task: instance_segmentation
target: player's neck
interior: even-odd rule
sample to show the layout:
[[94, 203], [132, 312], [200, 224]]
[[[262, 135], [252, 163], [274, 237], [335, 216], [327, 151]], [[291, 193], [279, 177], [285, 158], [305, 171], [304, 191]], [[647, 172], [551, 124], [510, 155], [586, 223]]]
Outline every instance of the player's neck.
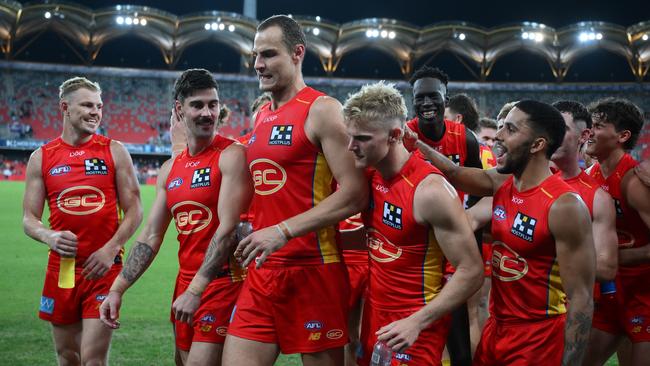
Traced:
[[211, 137], [202, 138], [198, 138], [193, 136], [188, 136], [188, 151], [190, 156], [195, 156], [199, 154], [205, 150], [209, 146], [210, 146], [212, 142], [216, 136], [214, 133]]
[[518, 191], [521, 192], [537, 187], [547, 178], [552, 175], [549, 165], [549, 160], [542, 154], [537, 154], [532, 156], [523, 171], [518, 174], [514, 174], [514, 184]]
[[576, 156], [568, 156], [565, 158], [553, 161], [561, 173], [561, 177], [565, 180], [573, 178], [577, 176], [582, 172], [579, 166], [577, 153]]
[[71, 124], [64, 121], [64, 125], [63, 130], [61, 137], [64, 142], [69, 145], [74, 146], [78, 146], [83, 144], [87, 142], [91, 139], [94, 134], [90, 134], [79, 131], [74, 128]]
[[285, 88], [281, 90], [271, 92], [272, 96], [272, 102], [271, 109], [276, 110], [286, 104], [294, 98], [306, 85], [302, 77], [302, 75], [298, 75], [293, 83]]
[[600, 165], [600, 169], [603, 176], [608, 177], [613, 173], [622, 157], [625, 155], [625, 151], [621, 148], [617, 148], [605, 157], [603, 158], [598, 157], [598, 161]]
[[375, 167], [381, 175], [384, 180], [389, 180], [396, 176], [402, 169], [409, 159], [411, 154], [406, 150], [402, 144], [396, 143], [390, 150], [384, 159], [377, 163]]
[[423, 135], [429, 139], [436, 142], [442, 139], [445, 133], [445, 125], [444, 120], [440, 122], [434, 121], [424, 121], [418, 117], [418, 128]]

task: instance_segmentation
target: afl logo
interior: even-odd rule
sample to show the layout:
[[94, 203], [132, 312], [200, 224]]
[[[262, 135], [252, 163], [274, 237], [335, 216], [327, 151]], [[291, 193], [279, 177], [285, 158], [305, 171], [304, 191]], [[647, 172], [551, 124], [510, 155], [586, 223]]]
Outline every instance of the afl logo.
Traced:
[[287, 176], [286, 171], [277, 163], [269, 159], [256, 159], [250, 163], [249, 168], [253, 176], [255, 192], [260, 195], [270, 195], [280, 190], [286, 182]]
[[308, 330], [317, 330], [322, 329], [322, 324], [320, 321], [316, 321], [312, 320], [313, 321], [309, 321], [304, 324], [304, 328]]
[[384, 236], [378, 231], [372, 228], [368, 228], [368, 238], [369, 256], [374, 260], [381, 263], [391, 262], [396, 260], [402, 255], [402, 249], [393, 244]]
[[96, 212], [102, 209], [106, 201], [104, 193], [98, 188], [91, 186], [76, 186], [64, 190], [60, 193], [56, 200], [57, 207], [63, 212], [72, 215], [88, 215]]
[[50, 175], [53, 176], [62, 175], [67, 173], [71, 171], [71, 167], [67, 165], [60, 165], [62, 166], [57, 166], [51, 169], [50, 171]]
[[496, 240], [493, 244], [492, 261], [492, 268], [493, 276], [504, 282], [516, 281], [524, 277], [528, 271], [528, 265], [526, 259], [522, 257], [504, 243]]
[[200, 203], [193, 201], [183, 201], [174, 205], [171, 209], [172, 214], [175, 220], [176, 226], [179, 234], [187, 235], [198, 232], [205, 228], [210, 224], [212, 217], [212, 212], [208, 207]]
[[506, 219], [506, 212], [504, 207], [499, 205], [494, 207], [493, 216], [496, 221], [501, 221]]
[[174, 178], [168, 185], [167, 190], [172, 190], [181, 186], [183, 182], [184, 181], [180, 178]]

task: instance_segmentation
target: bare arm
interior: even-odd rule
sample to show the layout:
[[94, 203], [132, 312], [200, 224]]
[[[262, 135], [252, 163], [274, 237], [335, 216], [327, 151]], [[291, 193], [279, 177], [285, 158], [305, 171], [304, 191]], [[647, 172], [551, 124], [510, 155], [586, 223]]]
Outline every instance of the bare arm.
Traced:
[[492, 206], [493, 200], [491, 199], [483, 198], [476, 203], [476, 204], [465, 211], [467, 215], [470, 225], [471, 229], [475, 231], [482, 228], [486, 225], [491, 221], [492, 213]]
[[177, 319], [191, 324], [193, 315], [200, 304], [200, 297], [209, 284], [216, 276], [225, 262], [232, 253], [236, 244], [233, 237], [233, 233], [239, 221], [240, 216], [249, 206], [253, 191], [250, 175], [246, 162], [245, 148], [238, 144], [233, 144], [222, 153], [218, 163], [222, 176], [217, 209], [219, 224], [210, 242], [201, 266], [189, 285], [187, 290], [177, 298], [172, 307]]
[[644, 185], [650, 187], [650, 159], [647, 158], [641, 162], [636, 166], [635, 165], [634, 171], [637, 176]]
[[52, 250], [63, 256], [71, 257], [76, 255], [77, 247], [77, 238], [75, 234], [69, 231], [57, 231], [51, 230], [45, 227], [41, 220], [46, 197], [46, 191], [41, 170], [42, 162], [42, 151], [40, 148], [35, 151], [31, 155], [26, 168], [26, 175], [25, 190], [23, 202], [23, 227], [25, 234], [34, 239], [47, 245]]
[[552, 204], [549, 214], [549, 228], [555, 239], [557, 256], [562, 284], [567, 296], [568, 307], [565, 328], [565, 343], [562, 365], [581, 365], [588, 344], [593, 312], [593, 301], [592, 296], [596, 264], [590, 217], [587, 209], [582, 200], [572, 194], [564, 194]]
[[593, 237], [595, 246], [596, 258], [596, 279], [599, 281], [607, 281], [614, 280], [618, 266], [618, 241], [616, 233], [616, 220], [614, 203], [610, 196], [602, 189], [598, 189], [595, 195], [593, 205]]
[[133, 234], [142, 221], [142, 207], [140, 197], [140, 191], [132, 161], [130, 155], [122, 144], [116, 141], [112, 141], [110, 146], [115, 166], [115, 180], [118, 202], [124, 214], [121, 222], [117, 230], [113, 236], [102, 248], [91, 254], [84, 264], [84, 269], [82, 273], [89, 279], [96, 279], [102, 277], [112, 267], [115, 257], [124, 246], [126, 242]]
[[[646, 228], [650, 228], [650, 187], [646, 186], [637, 175], [628, 172], [624, 178], [622, 184], [623, 194], [628, 205], [632, 208], [637, 211], [639, 215], [645, 224]], [[619, 250], [619, 264], [624, 265], [633, 265], [637, 264], [650, 263], [650, 242], [640, 247]]]
[[429, 303], [407, 318], [394, 322], [382, 328], [377, 332], [379, 340], [385, 341], [396, 351], [400, 351], [414, 343], [421, 330], [427, 327], [434, 321], [449, 313], [462, 304], [475, 292], [480, 288], [483, 276], [482, 260], [477, 248], [474, 237], [454, 189], [443, 177], [436, 175], [431, 175], [421, 182], [416, 191], [414, 201], [414, 216], [417, 222], [430, 225], [434, 232], [435, 237], [444, 254], [455, 267], [456, 271], [437, 296]]
[[[327, 226], [333, 225], [365, 208], [368, 201], [368, 190], [367, 183], [362, 171], [354, 167], [353, 157], [347, 148], [348, 137], [345, 132], [341, 107], [340, 103], [331, 97], [320, 97], [312, 106], [306, 124], [305, 130], [310, 140], [320, 146], [334, 178], [339, 185], [339, 189], [312, 208], [302, 213], [287, 219], [282, 223], [287, 227], [291, 237], [301, 236]], [[266, 260], [267, 256], [284, 246], [289, 238], [283, 235], [274, 227], [269, 227], [256, 232], [241, 241], [237, 249], [237, 254], [243, 258], [243, 264], [247, 265], [259, 255], [258, 267]]]

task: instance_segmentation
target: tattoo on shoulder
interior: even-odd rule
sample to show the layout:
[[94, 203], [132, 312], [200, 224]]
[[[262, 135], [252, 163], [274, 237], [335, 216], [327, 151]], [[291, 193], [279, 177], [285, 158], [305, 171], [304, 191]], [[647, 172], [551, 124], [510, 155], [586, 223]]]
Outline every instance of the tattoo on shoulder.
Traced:
[[151, 261], [153, 256], [153, 249], [145, 243], [137, 241], [130, 252], [122, 272], [122, 276], [128, 281], [132, 283], [138, 278], [139, 278], [146, 269]]

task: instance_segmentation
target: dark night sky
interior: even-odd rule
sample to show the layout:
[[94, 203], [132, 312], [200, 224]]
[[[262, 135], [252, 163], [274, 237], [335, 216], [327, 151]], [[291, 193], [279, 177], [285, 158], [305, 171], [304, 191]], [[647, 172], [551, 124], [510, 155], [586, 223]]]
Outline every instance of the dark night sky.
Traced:
[[[581, 21], [605, 21], [627, 26], [643, 21], [650, 21], [650, 5], [645, 1], [580, 1], [576, 2], [551, 0], [527, 1], [451, 1], [447, 2], [415, 0], [371, 1], [328, 0], [320, 1], [258, 0], [257, 15], [259, 20], [277, 13], [318, 16], [339, 23], [373, 17], [397, 19], [421, 26], [442, 21], [465, 21], [486, 27], [492, 27], [520, 21], [534, 21], [558, 28]], [[106, 45], [95, 62], [100, 65], [152, 68], [166, 68], [159, 51], [153, 46], [128, 35]], [[578, 60], [567, 75], [567, 81], [632, 81], [633, 77], [624, 58], [602, 51], [596, 51], [589, 56]], [[335, 76], [343, 77], [402, 78], [397, 63], [387, 55], [375, 50], [359, 50], [343, 59]], [[94, 9], [120, 4], [144, 5], [164, 10], [179, 15], [208, 10], [216, 10], [242, 13], [243, 1], [169, 0], [160, 1], [144, 0], [86, 0], [79, 3]], [[496, 64], [491, 79], [502, 81], [553, 81], [551, 72], [544, 60], [529, 53], [520, 51], [506, 56]], [[190, 48], [182, 57], [177, 68], [200, 66], [219, 72], [238, 72], [239, 55], [227, 47], [211, 42]], [[18, 59], [70, 63], [79, 63], [73, 53], [65, 51], [61, 41], [54, 35], [48, 34], [43, 36], [26, 50]], [[453, 80], [474, 80], [451, 53], [443, 52], [429, 63], [447, 69]], [[315, 57], [307, 57], [304, 68], [306, 75], [320, 76], [324, 75]], [[56, 50], [52, 49], [53, 45], [60, 45]], [[216, 51], [219, 57], [212, 57]]]

